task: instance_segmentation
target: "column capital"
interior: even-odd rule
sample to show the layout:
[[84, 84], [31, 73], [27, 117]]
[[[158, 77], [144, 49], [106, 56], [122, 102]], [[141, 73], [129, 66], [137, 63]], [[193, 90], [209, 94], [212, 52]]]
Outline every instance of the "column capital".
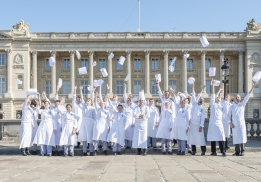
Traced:
[[32, 51], [30, 52], [34, 55], [37, 55], [37, 51]]
[[50, 51], [51, 55], [51, 56], [55, 56], [56, 55], [56, 51]]
[[220, 50], [220, 56], [224, 56], [225, 52], [225, 50]]
[[111, 50], [107, 50], [107, 54], [109, 55], [114, 52]]
[[169, 52], [169, 50], [163, 50], [163, 52], [164, 56], [168, 56]]
[[145, 56], [149, 56], [150, 52], [150, 50], [144, 50], [145, 54]]
[[239, 56], [243, 56], [244, 51], [243, 50], [239, 50], [238, 53]]
[[188, 53], [188, 50], [182, 50], [182, 52], [183, 56]]
[[130, 50], [126, 50], [126, 55], [129, 56], [131, 55], [132, 51]]
[[12, 52], [12, 49], [5, 49], [5, 50], [9, 56]]
[[92, 50], [88, 50], [90, 51], [87, 51], [90, 57], [92, 55], [93, 57], [94, 51]]
[[203, 56], [208, 52], [206, 50], [201, 50], [201, 56]]
[[69, 51], [70, 55], [70, 56], [74, 56], [75, 55], [75, 51]]

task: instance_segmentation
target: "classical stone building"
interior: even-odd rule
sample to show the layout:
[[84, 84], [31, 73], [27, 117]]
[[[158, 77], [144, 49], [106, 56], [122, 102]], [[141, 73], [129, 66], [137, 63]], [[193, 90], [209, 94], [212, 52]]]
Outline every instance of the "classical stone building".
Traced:
[[[200, 91], [200, 85], [206, 85], [204, 96], [208, 102], [211, 77], [209, 78], [208, 67], [217, 67], [215, 80], [223, 80], [221, 68], [223, 60], [227, 60], [231, 67], [227, 90], [231, 95], [239, 93], [243, 98], [252, 85], [252, 75], [261, 70], [261, 25], [252, 20], [247, 25], [246, 30], [241, 32], [105, 32], [101, 33], [95, 32], [30, 32], [29, 25], [21, 21], [10, 30], [0, 30], [0, 103], [1, 117], [5, 119], [15, 119], [20, 110], [28, 88], [37, 88], [39, 92], [45, 91], [52, 100], [59, 77], [64, 81], [58, 95], [66, 97], [66, 101], [70, 103], [75, 85], [84, 85], [84, 95], [88, 96], [87, 85], [92, 85], [94, 79], [102, 79], [110, 85], [110, 93], [116, 93], [122, 97], [124, 79], [128, 73], [131, 78], [126, 82], [128, 93], [138, 94], [139, 90], [144, 88], [147, 98], [152, 97], [159, 101], [155, 81], [155, 74], [162, 73], [161, 89], [168, 90], [169, 86], [183, 93], [190, 93], [191, 89], [187, 82], [188, 77], [193, 76], [196, 80], [196, 91]], [[255, 89], [247, 106], [246, 118], [259, 117], [259, 112], [261, 105], [261, 83]], [[206, 36], [210, 43], [208, 47], [203, 48], [199, 40], [200, 36]], [[174, 73], [168, 70], [169, 63], [175, 56], [177, 59]], [[79, 75], [78, 67], [87, 66], [88, 73], [84, 75]], [[105, 66], [110, 76], [103, 78], [99, 70]], [[56, 66], [49, 67], [48, 59], [52, 55], [56, 61]], [[123, 66], [117, 63], [120, 56], [127, 57]], [[77, 49], [81, 54], [81, 60], [77, 59], [75, 53]], [[113, 59], [108, 59], [108, 56], [112, 51], [115, 55]], [[20, 79], [23, 83], [19, 85], [15, 82], [16, 77]], [[187, 59], [182, 56], [187, 53], [191, 55]], [[104, 83], [102, 89], [104, 93], [106, 87]], [[98, 64], [92, 67], [94, 61]]]

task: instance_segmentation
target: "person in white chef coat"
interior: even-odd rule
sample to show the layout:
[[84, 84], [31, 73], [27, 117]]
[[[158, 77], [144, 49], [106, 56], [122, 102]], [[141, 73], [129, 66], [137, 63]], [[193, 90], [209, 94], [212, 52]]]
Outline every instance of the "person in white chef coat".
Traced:
[[37, 111], [40, 115], [41, 113], [41, 122], [39, 126], [33, 142], [35, 144], [37, 144], [41, 146], [41, 156], [48, 155], [48, 156], [52, 156], [52, 147], [55, 147], [55, 134], [57, 131], [57, 124], [55, 120], [53, 119], [55, 115], [53, 111], [50, 108], [50, 102], [48, 101], [44, 101], [44, 108], [42, 109], [40, 109], [41, 102], [40, 95], [38, 95], [38, 102]]
[[143, 155], [147, 155], [147, 136], [148, 118], [150, 117], [150, 113], [149, 109], [145, 104], [145, 98], [144, 91], [141, 91], [139, 94], [139, 103], [134, 110], [134, 111], [133, 115], [135, 120], [134, 125], [134, 132], [133, 136], [132, 145], [133, 148], [137, 148], [137, 153], [139, 156], [142, 152]]
[[149, 101], [147, 107], [148, 107], [150, 112], [150, 116], [148, 120], [148, 140], [147, 145], [148, 143], [148, 148], [153, 147], [155, 149], [157, 148], [156, 143], [156, 135], [158, 130], [159, 122], [159, 111], [157, 107], [156, 108], [154, 99], [149, 99]]
[[245, 149], [244, 145], [247, 141], [247, 136], [246, 129], [244, 111], [245, 113], [245, 107], [255, 86], [259, 83], [257, 81], [255, 84], [254, 82], [251, 89], [245, 97], [241, 103], [241, 99], [240, 95], [236, 95], [234, 102], [236, 103], [231, 106], [227, 116], [228, 123], [229, 123], [232, 129], [233, 137], [233, 144], [235, 144], [235, 156], [240, 156], [238, 155], [244, 156], [244, 149]]
[[[156, 136], [157, 138], [161, 138], [162, 140], [161, 144], [162, 148], [162, 154], [165, 155], [167, 151], [169, 155], [172, 155], [171, 133], [175, 117], [175, 115], [174, 111], [170, 109], [170, 104], [169, 102], [165, 102], [165, 106], [162, 112], [161, 112], [159, 125], [158, 130]], [[166, 143], [168, 148], [166, 152]]]
[[62, 131], [60, 141], [60, 145], [64, 147], [64, 155], [65, 157], [68, 156], [68, 152], [72, 158], [74, 155], [74, 147], [76, 143], [76, 132], [78, 120], [80, 119], [79, 116], [72, 112], [72, 106], [71, 104], [67, 104], [66, 107], [66, 111], [63, 111], [61, 117], [62, 127]]
[[223, 125], [222, 120], [223, 112], [223, 108], [221, 102], [221, 97], [219, 96], [216, 97], [215, 92], [215, 86], [214, 86], [216, 81], [212, 79], [212, 92], [210, 100], [210, 116], [208, 130], [207, 136], [207, 140], [211, 142], [211, 154], [209, 154], [215, 156], [217, 155], [216, 150], [216, 143], [218, 140], [219, 144], [220, 150], [223, 156], [226, 156], [225, 141], [225, 134]]
[[200, 99], [197, 99], [194, 91], [194, 84], [192, 84], [192, 90], [193, 90], [192, 94], [192, 98], [191, 105], [192, 103], [191, 111], [191, 115], [189, 124], [188, 137], [188, 144], [191, 145], [192, 149], [192, 150], [191, 154], [194, 155], [196, 154], [196, 145], [201, 146], [201, 155], [205, 155], [206, 149], [206, 143], [204, 133], [205, 112], [205, 110], [203, 107], [204, 99], [201, 97], [198, 98]]
[[24, 101], [22, 109], [22, 115], [20, 128], [19, 137], [20, 141], [20, 145], [19, 147], [21, 150], [22, 155], [27, 156], [27, 155], [31, 155], [29, 151], [30, 146], [31, 148], [32, 142], [32, 129], [35, 128], [34, 117], [34, 113], [33, 109], [35, 108], [37, 103], [36, 104], [35, 100], [30, 101], [30, 95], [27, 95], [27, 97]]
[[131, 149], [132, 145], [133, 136], [134, 130], [134, 120], [135, 122], [133, 115], [135, 107], [136, 106], [132, 105], [132, 100], [129, 98], [127, 98], [127, 101], [124, 106], [124, 111], [123, 111], [126, 116], [125, 129], [125, 145], [126, 149]]

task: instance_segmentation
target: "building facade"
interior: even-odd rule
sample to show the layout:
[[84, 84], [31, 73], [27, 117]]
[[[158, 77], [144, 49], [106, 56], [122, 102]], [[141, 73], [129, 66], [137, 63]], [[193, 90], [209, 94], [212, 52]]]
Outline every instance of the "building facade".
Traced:
[[[209, 95], [211, 90], [211, 78], [208, 71], [208, 67], [216, 67], [216, 75], [214, 79], [223, 81], [221, 66], [226, 59], [231, 67], [227, 90], [232, 96], [239, 93], [243, 98], [252, 86], [252, 77], [256, 72], [261, 70], [261, 25], [253, 20], [247, 22], [247, 27], [244, 32], [108, 32], [104, 33], [94, 32], [69, 32], [65, 33], [53, 32], [30, 32], [29, 25], [21, 21], [13, 26], [13, 30], [0, 30], [0, 107], [1, 118], [8, 119], [15, 119], [20, 111], [28, 88], [37, 88], [39, 92], [46, 91], [48, 96], [53, 100], [59, 78], [63, 79], [63, 85], [58, 94], [67, 98], [66, 102], [70, 104], [75, 85], [84, 85], [83, 94], [88, 97], [87, 85], [92, 85], [94, 79], [102, 79], [106, 82], [102, 87], [102, 91], [105, 92], [107, 82], [110, 87], [109, 94], [115, 93], [122, 97], [124, 80], [127, 74], [131, 75], [129, 81], [125, 82], [127, 86], [127, 93], [138, 94], [140, 90], [144, 89], [146, 98], [154, 98], [159, 101], [155, 79], [155, 74], [161, 73], [162, 77], [160, 84], [163, 91], [171, 87], [175, 90], [187, 94], [191, 94], [191, 89], [186, 80], [192, 75], [195, 79], [196, 92], [200, 91], [200, 85], [207, 85], [203, 96], [206, 100], [205, 107], [208, 108]], [[254, 90], [246, 109], [246, 118], [259, 117], [261, 106], [261, 83]], [[199, 40], [200, 36], [206, 36], [210, 43], [208, 47], [203, 48]], [[167, 70], [173, 57], [177, 57], [174, 73]], [[79, 76], [78, 68], [87, 66], [88, 74]], [[49, 67], [48, 59], [52, 55], [56, 61], [56, 66]], [[109, 75], [103, 79], [100, 70], [104, 66], [107, 70]], [[127, 57], [123, 66], [116, 62], [122, 56]], [[77, 49], [81, 54], [81, 60], [77, 59], [75, 53]], [[111, 51], [115, 55], [113, 59], [107, 59]], [[19, 85], [15, 82], [16, 77], [24, 83]], [[186, 53], [191, 55], [187, 58], [183, 58]], [[94, 61], [98, 64], [92, 67]]]

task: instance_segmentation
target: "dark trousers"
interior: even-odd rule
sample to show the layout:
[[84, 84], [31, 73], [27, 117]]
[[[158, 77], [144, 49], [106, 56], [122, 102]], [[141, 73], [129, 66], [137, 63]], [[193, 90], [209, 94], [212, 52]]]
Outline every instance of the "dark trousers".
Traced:
[[[244, 152], [244, 144], [235, 144], [235, 152], [239, 154], [241, 152], [241, 153]], [[241, 151], [240, 150], [241, 148]]]
[[[202, 152], [206, 152], [206, 146], [201, 146], [201, 150]], [[191, 145], [192, 147], [192, 151], [196, 152], [196, 145]]]
[[173, 139], [173, 143], [176, 144], [177, 144], [177, 140]]
[[[225, 141], [217, 141], [219, 142], [219, 146], [221, 153], [222, 153], [226, 152], [225, 143]], [[211, 151], [212, 153], [216, 153], [216, 141], [211, 141]]]
[[225, 144], [225, 148], [228, 148], [229, 146], [228, 138], [226, 138]]

